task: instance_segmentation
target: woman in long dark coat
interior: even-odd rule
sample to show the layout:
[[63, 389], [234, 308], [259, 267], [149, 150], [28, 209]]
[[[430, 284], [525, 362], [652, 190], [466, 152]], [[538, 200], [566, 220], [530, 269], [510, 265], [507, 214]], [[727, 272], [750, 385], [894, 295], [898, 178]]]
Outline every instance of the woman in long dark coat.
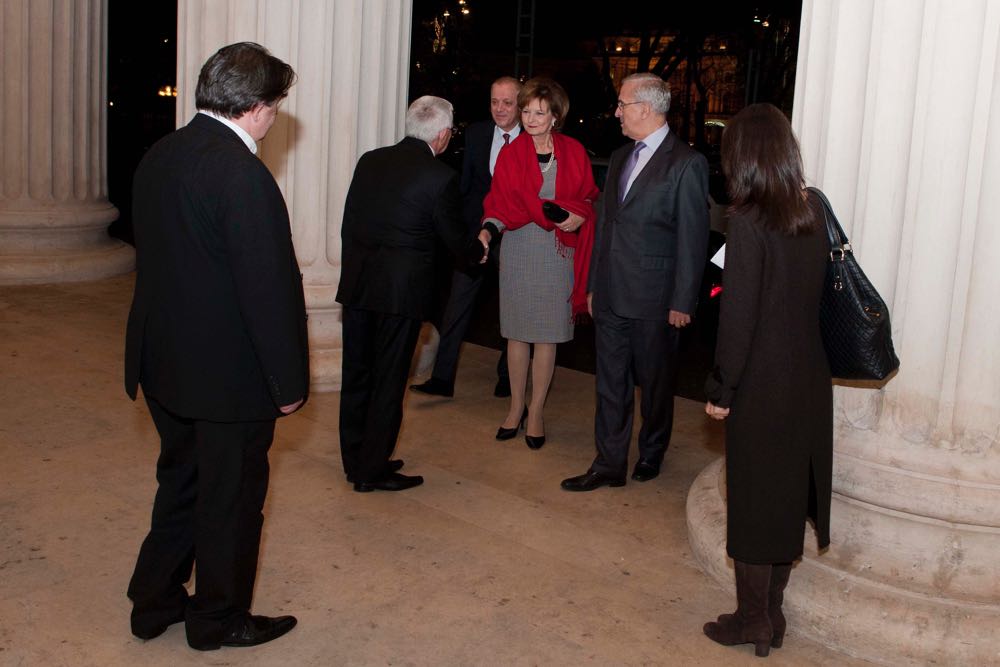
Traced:
[[721, 644], [755, 643], [757, 656], [767, 656], [770, 647], [781, 647], [786, 625], [780, 606], [793, 562], [802, 555], [806, 518], [813, 518], [821, 549], [829, 544], [829, 521], [832, 475], [832, 396], [831, 377], [819, 330], [819, 307], [829, 247], [819, 202], [805, 190], [799, 146], [784, 115], [769, 103], [748, 106], [731, 120], [723, 137], [722, 156], [732, 202], [725, 258], [724, 283], [715, 368], [706, 385], [708, 415], [726, 421], [727, 551], [734, 561], [738, 610], [704, 626], [704, 633]]

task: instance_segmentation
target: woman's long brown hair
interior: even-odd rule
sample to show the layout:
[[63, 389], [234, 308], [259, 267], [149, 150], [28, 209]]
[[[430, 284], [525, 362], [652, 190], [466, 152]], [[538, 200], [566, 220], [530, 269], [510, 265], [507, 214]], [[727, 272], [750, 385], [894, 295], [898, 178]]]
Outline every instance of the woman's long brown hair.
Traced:
[[722, 140], [722, 165], [727, 178], [727, 187], [731, 200], [731, 209], [735, 212], [755, 215], [765, 226], [789, 236], [794, 236], [815, 230], [819, 224], [819, 219], [803, 194], [804, 180], [800, 149], [787, 118], [772, 104], [763, 103], [747, 106], [728, 122]]

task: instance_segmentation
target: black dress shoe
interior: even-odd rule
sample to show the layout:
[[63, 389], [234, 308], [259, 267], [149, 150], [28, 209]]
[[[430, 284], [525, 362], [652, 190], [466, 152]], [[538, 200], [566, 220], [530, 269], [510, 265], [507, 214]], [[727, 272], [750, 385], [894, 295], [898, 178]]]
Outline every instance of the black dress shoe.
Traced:
[[505, 378], [501, 377], [496, 383], [493, 394], [495, 397], [502, 398], [510, 397], [511, 393], [509, 378]]
[[647, 460], [639, 459], [635, 465], [631, 478], [636, 481], [643, 482], [651, 480], [657, 477], [660, 473], [660, 464]]
[[528, 409], [525, 407], [518, 425], [512, 428], [499, 427], [495, 437], [498, 440], [502, 441], [512, 439], [517, 435], [519, 429], [523, 427], [528, 414]]
[[616, 487], [625, 486], [625, 478], [611, 477], [595, 471], [590, 470], [583, 475], [566, 479], [561, 482], [562, 489], [569, 491], [590, 491], [598, 488], [602, 486]]
[[266, 643], [285, 634], [295, 627], [297, 620], [294, 616], [286, 616], [272, 617], [251, 615], [247, 614], [226, 631], [218, 642], [192, 642], [189, 638], [189, 645], [193, 648], [199, 650], [212, 650], [217, 649], [221, 646], [234, 647], [247, 647]]
[[435, 396], [452, 398], [454, 394], [454, 384], [432, 377], [422, 384], [414, 384], [409, 386], [410, 390], [420, 393]]
[[381, 478], [368, 482], [354, 482], [354, 491], [363, 493], [377, 490], [390, 491], [398, 491], [408, 489], [422, 484], [424, 480], [422, 476], [409, 476], [401, 474], [397, 472], [391, 472]]
[[[400, 459], [395, 460], [388, 460], [386, 467], [386, 471], [389, 473], [397, 472], [399, 470], [404, 466], [404, 461]], [[354, 482], [353, 475], [347, 475], [347, 480], [350, 484]]]
[[526, 434], [525, 439], [527, 446], [531, 449], [536, 450], [541, 448], [545, 444], [546, 438], [544, 435], [540, 436], [532, 436]]

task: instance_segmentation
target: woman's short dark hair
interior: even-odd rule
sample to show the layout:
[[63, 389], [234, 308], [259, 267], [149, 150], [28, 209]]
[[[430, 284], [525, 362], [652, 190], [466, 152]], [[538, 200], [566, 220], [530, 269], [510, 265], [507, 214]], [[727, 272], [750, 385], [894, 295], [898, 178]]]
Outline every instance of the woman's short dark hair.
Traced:
[[553, 115], [555, 122], [553, 129], [557, 130], [561, 128], [569, 110], [569, 101], [568, 96], [562, 86], [553, 80], [545, 77], [538, 77], [528, 80], [522, 87], [518, 95], [517, 102], [519, 109], [523, 110], [532, 100], [544, 101]]
[[722, 140], [722, 166], [727, 178], [727, 187], [731, 200], [731, 208], [737, 212], [755, 214], [764, 225], [790, 236], [794, 236], [818, 228], [819, 220], [802, 191], [805, 185], [800, 149], [787, 117], [772, 104], [763, 103], [747, 106], [728, 122]]
[[284, 98], [295, 81], [296, 74], [289, 65], [272, 55], [261, 45], [250, 42], [242, 42], [226, 46], [218, 50], [203, 66], [199, 75], [196, 92], [196, 107], [201, 110], [211, 111], [227, 118], [237, 118], [259, 104], [272, 105]]

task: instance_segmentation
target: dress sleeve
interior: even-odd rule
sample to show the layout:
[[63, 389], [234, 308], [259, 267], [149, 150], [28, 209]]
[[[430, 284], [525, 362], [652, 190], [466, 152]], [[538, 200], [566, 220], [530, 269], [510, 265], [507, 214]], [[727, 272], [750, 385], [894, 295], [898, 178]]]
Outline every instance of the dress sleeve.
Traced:
[[755, 335], [759, 314], [765, 253], [759, 225], [748, 217], [736, 215], [730, 221], [726, 247], [722, 299], [714, 368], [706, 382], [705, 390], [708, 400], [720, 407], [730, 407], [746, 365]]

